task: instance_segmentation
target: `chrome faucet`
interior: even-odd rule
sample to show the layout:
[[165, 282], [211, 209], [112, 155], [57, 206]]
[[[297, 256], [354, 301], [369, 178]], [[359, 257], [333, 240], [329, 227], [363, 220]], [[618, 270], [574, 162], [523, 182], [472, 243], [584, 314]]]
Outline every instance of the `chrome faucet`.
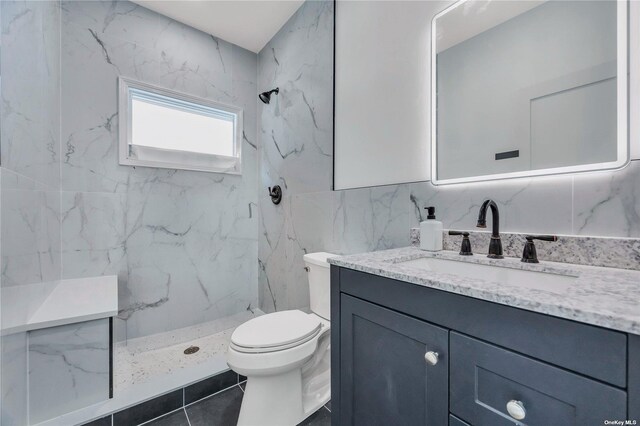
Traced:
[[496, 203], [492, 200], [488, 199], [482, 204], [479, 212], [477, 224], [477, 228], [486, 228], [486, 217], [487, 207], [490, 207], [492, 215], [492, 232], [489, 247], [488, 258], [502, 259], [504, 257], [499, 230], [499, 212]]

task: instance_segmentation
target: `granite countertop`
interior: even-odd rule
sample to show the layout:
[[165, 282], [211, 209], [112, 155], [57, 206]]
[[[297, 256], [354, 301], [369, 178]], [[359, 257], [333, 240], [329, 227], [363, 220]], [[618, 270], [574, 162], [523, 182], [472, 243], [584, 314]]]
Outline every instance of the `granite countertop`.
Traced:
[[[640, 335], [640, 271], [577, 265], [542, 261], [538, 264], [521, 263], [519, 258], [490, 259], [483, 255], [463, 256], [451, 251], [427, 252], [414, 247], [396, 249], [330, 258], [328, 262], [334, 265], [377, 275], [501, 304], [616, 330]], [[578, 277], [556, 288], [550, 285], [522, 284], [504, 284], [478, 278], [470, 278], [460, 275], [431, 271], [423, 267], [401, 263], [422, 258], [434, 258], [486, 265], [495, 265], [514, 269]]]

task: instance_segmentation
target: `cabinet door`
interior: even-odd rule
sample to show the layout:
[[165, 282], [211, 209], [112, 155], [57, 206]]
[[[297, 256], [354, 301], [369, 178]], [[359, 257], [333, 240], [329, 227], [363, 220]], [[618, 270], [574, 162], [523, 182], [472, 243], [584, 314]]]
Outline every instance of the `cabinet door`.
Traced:
[[[448, 332], [444, 329], [382, 307], [342, 294], [341, 299], [340, 339], [341, 345], [340, 364], [341, 372], [340, 395], [340, 425], [412, 425], [442, 426], [448, 424]], [[437, 361], [433, 364], [433, 354], [437, 352]], [[426, 359], [429, 352], [431, 363]]]

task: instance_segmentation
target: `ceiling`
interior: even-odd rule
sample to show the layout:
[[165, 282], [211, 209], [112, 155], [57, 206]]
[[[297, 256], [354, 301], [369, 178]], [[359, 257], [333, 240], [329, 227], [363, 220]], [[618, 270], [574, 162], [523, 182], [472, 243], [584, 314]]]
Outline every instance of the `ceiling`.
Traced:
[[460, 43], [530, 10], [545, 3], [547, 0], [494, 1], [489, 0], [480, 0], [478, 1], [459, 3], [447, 13], [436, 19], [437, 52], [440, 52]]
[[252, 51], [258, 53], [296, 11], [302, 4], [304, 0], [133, 0], [133, 2], [180, 22]]

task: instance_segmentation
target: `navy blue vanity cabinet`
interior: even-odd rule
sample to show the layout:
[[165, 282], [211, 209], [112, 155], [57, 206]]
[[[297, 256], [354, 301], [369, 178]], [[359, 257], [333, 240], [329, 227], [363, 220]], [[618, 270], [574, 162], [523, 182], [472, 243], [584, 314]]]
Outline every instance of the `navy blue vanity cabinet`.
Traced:
[[441, 328], [362, 300], [343, 294], [341, 298], [341, 320], [340, 325], [341, 351], [341, 413], [340, 424], [348, 424], [368, 426], [382, 425], [446, 425], [448, 417], [448, 331]]
[[604, 420], [640, 421], [640, 337], [612, 330], [515, 308], [345, 268], [331, 266], [332, 370], [332, 422], [333, 426], [364, 425], [487, 426], [516, 425], [539, 426], [562, 425], [586, 426], [606, 424]]
[[450, 408], [453, 414], [475, 425], [509, 426], [514, 424], [514, 419], [509, 412], [509, 405], [523, 414], [522, 422], [528, 425], [603, 425], [605, 420], [615, 420], [626, 414], [626, 393], [621, 390], [518, 354], [451, 331], [450, 344], [450, 378]]
[[451, 426], [470, 426], [469, 424], [452, 415], [449, 416], [449, 421], [448, 425]]

